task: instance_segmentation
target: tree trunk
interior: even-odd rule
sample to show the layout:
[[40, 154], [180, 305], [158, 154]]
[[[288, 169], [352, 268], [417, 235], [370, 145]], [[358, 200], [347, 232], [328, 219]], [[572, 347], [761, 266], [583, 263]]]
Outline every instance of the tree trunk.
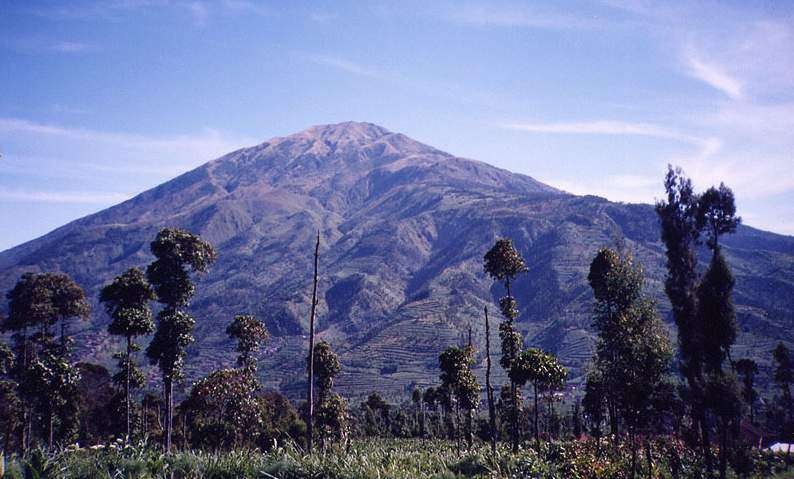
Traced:
[[165, 449], [166, 453], [170, 453], [172, 443], [173, 409], [173, 382], [172, 377], [168, 376], [164, 378], [165, 394], [165, 409], [166, 407], [165, 416]]
[[48, 418], [48, 448], [51, 452], [53, 448], [54, 438], [54, 412], [50, 409], [47, 414]]
[[467, 432], [466, 430], [467, 436], [467, 445], [470, 450], [473, 446], [473, 426], [474, 410], [470, 408], [467, 412]]
[[537, 452], [540, 453], [540, 445], [539, 422], [539, 415], [538, 406], [539, 408], [538, 399], [538, 388], [537, 384], [533, 384], [534, 394], [534, 427], [536, 447]]
[[511, 380], [511, 424], [512, 446], [513, 453], [517, 453], [519, 444], [518, 429], [518, 408], [517, 387], [515, 382]]
[[317, 301], [316, 297], [317, 293], [318, 275], [318, 260], [319, 254], [320, 234], [318, 229], [317, 234], [314, 257], [313, 287], [312, 294], [310, 316], [309, 351], [308, 360], [308, 374], [307, 397], [307, 427], [306, 434], [307, 452], [311, 454], [313, 445], [313, 415], [314, 411], [313, 386], [314, 373], [313, 368], [314, 342], [315, 318]]
[[706, 412], [702, 405], [698, 405], [698, 421], [700, 429], [703, 454], [708, 476], [712, 476], [713, 466], [712, 453], [711, 453], [709, 432], [708, 425], [706, 418]]
[[727, 461], [728, 453], [727, 449], [728, 441], [728, 422], [724, 420], [721, 420], [720, 435], [720, 454], [719, 458], [720, 462], [719, 466], [720, 468], [719, 472], [720, 476], [720, 479], [726, 479], [727, 475]]
[[131, 380], [131, 353], [132, 355], [131, 337], [127, 336], [126, 381], [125, 387], [126, 409], [126, 441], [129, 445], [131, 434], [131, 396], [130, 392]]
[[487, 305], [483, 310], [485, 311], [486, 359], [486, 394], [488, 403], [489, 413], [490, 439], [492, 453], [496, 454], [496, 442], [497, 438], [496, 425], [496, 415], [494, 402], [493, 389], [490, 382], [491, 368], [490, 345], [490, 331]]

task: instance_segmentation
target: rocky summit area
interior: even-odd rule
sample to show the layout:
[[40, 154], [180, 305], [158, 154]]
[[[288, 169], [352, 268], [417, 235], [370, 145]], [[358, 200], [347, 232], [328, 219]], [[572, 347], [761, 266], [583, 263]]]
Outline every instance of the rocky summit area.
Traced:
[[[343, 369], [338, 379], [339, 391], [356, 397], [377, 389], [391, 395], [438, 382], [437, 356], [444, 347], [465, 342], [470, 328], [478, 353], [478, 375], [484, 372], [484, 306], [492, 310], [492, 347], [498, 356], [497, 301], [504, 291], [483, 273], [482, 257], [499, 236], [511, 237], [527, 262], [528, 270], [514, 285], [521, 312], [517, 324], [527, 343], [558, 353], [576, 383], [590, 358], [595, 338], [590, 326], [593, 297], [586, 279], [589, 263], [599, 247], [621, 244], [632, 251], [645, 267], [648, 291], [657, 299], [660, 313], [670, 325], [669, 305], [663, 293], [664, 257], [656, 215], [651, 205], [614, 203], [600, 197], [571, 195], [524, 176], [468, 159], [459, 158], [372, 124], [352, 122], [320, 126], [230, 153], [111, 208], [67, 224], [42, 237], [0, 253], [0, 289], [7, 292], [25, 271], [64, 271], [86, 290], [94, 305], [94, 313], [76, 335], [79, 356], [106, 363], [118, 345], [104, 331], [109, 320], [97, 302], [100, 287], [131, 266], [145, 267], [152, 259], [148, 246], [161, 227], [180, 227], [200, 235], [217, 247], [220, 257], [209, 273], [198, 278], [198, 293], [190, 308], [198, 322], [186, 369], [188, 380], [234, 362], [234, 348], [224, 331], [235, 314], [252, 313], [265, 321], [273, 336], [259, 368], [264, 383], [296, 396], [303, 390], [314, 242], [318, 229], [321, 237], [318, 319], [319, 337], [330, 342], [341, 357]], [[740, 332], [732, 357], [753, 356], [766, 369], [774, 343], [779, 339], [794, 343], [794, 238], [742, 226], [724, 241], [726, 255], [736, 277], [735, 299]], [[497, 365], [498, 382], [505, 377]]]

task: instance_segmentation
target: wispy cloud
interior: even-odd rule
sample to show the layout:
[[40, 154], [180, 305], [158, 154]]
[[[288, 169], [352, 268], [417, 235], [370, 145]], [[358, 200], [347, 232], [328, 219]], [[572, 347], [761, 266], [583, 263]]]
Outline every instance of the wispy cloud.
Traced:
[[339, 57], [323, 55], [311, 55], [307, 58], [312, 62], [319, 65], [329, 67], [348, 73], [359, 76], [370, 77], [374, 78], [383, 76], [382, 73], [378, 72], [375, 68]]
[[25, 54], [77, 54], [95, 51], [101, 49], [96, 45], [79, 41], [65, 40], [56, 40], [39, 37], [19, 37], [10, 39], [0, 39], [0, 47], [17, 52]]
[[533, 133], [569, 134], [621, 135], [642, 136], [670, 139], [699, 145], [703, 143], [703, 139], [677, 131], [673, 129], [650, 123], [640, 123], [606, 120], [595, 120], [597, 121], [550, 123], [545, 122], [539, 123], [509, 123], [500, 125], [503, 129], [522, 131]]
[[444, 13], [446, 19], [455, 23], [485, 27], [520, 27], [546, 29], [587, 29], [600, 28], [604, 26], [604, 21], [593, 16], [589, 16], [551, 9], [543, 9], [536, 6], [524, 5], [492, 5], [469, 4], [457, 5]]
[[133, 194], [123, 193], [87, 192], [61, 191], [42, 191], [13, 190], [9, 191], [0, 191], [0, 201], [28, 202], [32, 202], [68, 204], [112, 204], [120, 202], [130, 198]]
[[[60, 149], [64, 148], [64, 141], [70, 142], [69, 150], [83, 150], [96, 152], [94, 158], [106, 155], [117, 158], [135, 158], [121, 166], [128, 170], [138, 170], [142, 173], [151, 173], [159, 170], [165, 174], [175, 174], [180, 168], [184, 171], [216, 157], [247, 145], [256, 144], [257, 140], [237, 135], [232, 135], [212, 129], [205, 129], [200, 133], [168, 136], [153, 136], [103, 131], [50, 124], [15, 118], [0, 117], [0, 138], [13, 136], [16, 141], [23, 135], [35, 143], [56, 145]], [[114, 166], [120, 161], [113, 161]]]
[[742, 92], [743, 86], [739, 79], [734, 78], [724, 71], [719, 65], [707, 63], [694, 54], [689, 52], [686, 57], [686, 62], [689, 69], [688, 73], [693, 77], [704, 82], [734, 99], [738, 99], [742, 97]]

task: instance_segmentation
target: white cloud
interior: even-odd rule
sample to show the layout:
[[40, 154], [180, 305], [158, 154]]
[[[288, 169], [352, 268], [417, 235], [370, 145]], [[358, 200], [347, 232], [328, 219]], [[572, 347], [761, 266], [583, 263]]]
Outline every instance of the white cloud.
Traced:
[[597, 120], [582, 122], [564, 122], [556, 123], [552, 122], [526, 123], [508, 123], [499, 125], [505, 129], [535, 133], [570, 134], [622, 135], [643, 136], [675, 140], [699, 145], [703, 143], [703, 139], [662, 126], [649, 123], [641, 123], [606, 120]]
[[359, 76], [370, 77], [381, 77], [382, 75], [374, 68], [364, 65], [345, 59], [337, 57], [324, 55], [312, 55], [308, 57], [310, 61], [316, 64], [329, 67], [348, 73]]
[[151, 174], [159, 171], [164, 175], [171, 175], [184, 171], [241, 147], [258, 143], [258, 141], [250, 138], [223, 133], [217, 130], [209, 129], [193, 134], [166, 136], [151, 136], [103, 131], [34, 122], [25, 119], [0, 117], [0, 140], [22, 142], [29, 146], [25, 149], [45, 147], [80, 155], [80, 161], [71, 160], [68, 164], [93, 163], [103, 161], [106, 169]]
[[40, 191], [18, 190], [13, 190], [9, 191], [0, 191], [0, 201], [40, 202], [49, 203], [92, 204], [114, 204], [129, 199], [133, 194], [123, 193], [87, 192], [61, 191]]
[[704, 82], [732, 98], [737, 99], [742, 97], [743, 84], [737, 79], [732, 77], [727, 73], [719, 65], [707, 63], [691, 53], [686, 56], [686, 62], [689, 69], [688, 73], [693, 77]]
[[532, 8], [527, 6], [509, 5], [482, 5], [467, 4], [463, 5], [456, 5], [444, 14], [446, 18], [455, 23], [487, 27], [520, 27], [546, 29], [584, 29], [601, 28], [604, 23], [593, 16], [588, 16], [555, 10]]

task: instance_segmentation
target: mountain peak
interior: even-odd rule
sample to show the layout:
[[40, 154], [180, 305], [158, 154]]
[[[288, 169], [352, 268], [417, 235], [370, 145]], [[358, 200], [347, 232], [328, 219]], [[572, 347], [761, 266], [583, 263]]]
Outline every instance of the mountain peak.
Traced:
[[385, 136], [392, 135], [392, 132], [380, 126], [371, 123], [348, 121], [346, 122], [332, 124], [316, 125], [300, 132], [286, 137], [288, 139], [304, 139], [319, 140], [323, 142], [338, 145], [350, 144], [361, 145], [371, 143]]

